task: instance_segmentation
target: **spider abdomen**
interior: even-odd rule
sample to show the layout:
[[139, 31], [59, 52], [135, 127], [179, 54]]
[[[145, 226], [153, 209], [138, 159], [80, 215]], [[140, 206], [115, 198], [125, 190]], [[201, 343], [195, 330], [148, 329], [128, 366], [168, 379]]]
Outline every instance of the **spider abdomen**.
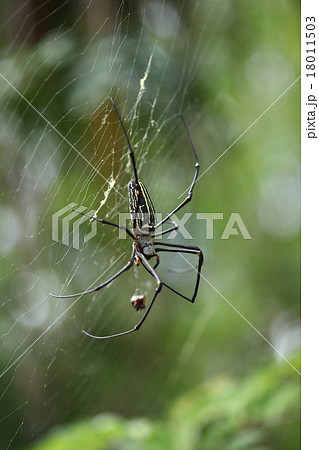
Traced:
[[129, 201], [129, 205], [132, 223], [134, 228], [138, 228], [143, 230], [152, 231], [155, 229], [156, 221], [156, 216], [155, 209], [146, 187], [141, 181], [131, 180], [128, 185]]

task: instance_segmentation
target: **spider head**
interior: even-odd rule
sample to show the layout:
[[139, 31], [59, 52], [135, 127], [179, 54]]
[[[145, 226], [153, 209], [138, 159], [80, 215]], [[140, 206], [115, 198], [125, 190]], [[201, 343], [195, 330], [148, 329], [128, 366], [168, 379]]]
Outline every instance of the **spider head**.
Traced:
[[139, 311], [146, 308], [145, 307], [146, 297], [143, 294], [139, 295], [133, 295], [131, 298], [131, 303], [135, 310], [138, 311]]

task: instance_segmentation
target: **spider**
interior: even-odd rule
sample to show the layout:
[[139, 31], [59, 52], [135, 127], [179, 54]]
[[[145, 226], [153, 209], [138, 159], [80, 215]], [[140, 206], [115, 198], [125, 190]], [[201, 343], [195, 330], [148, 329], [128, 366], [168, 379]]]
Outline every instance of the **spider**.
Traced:
[[[183, 117], [179, 116], [185, 128], [189, 138], [195, 159], [195, 172], [187, 197], [172, 211], [162, 220], [157, 223], [155, 210], [151, 199], [145, 186], [138, 176], [134, 153], [125, 127], [120, 114], [112, 98], [111, 102], [115, 111], [121, 126], [127, 143], [129, 154], [133, 167], [134, 177], [128, 184], [129, 202], [132, 230], [124, 226], [91, 216], [81, 212], [74, 210], [80, 214], [87, 216], [104, 224], [109, 225], [124, 230], [133, 241], [131, 257], [127, 264], [114, 275], [106, 281], [92, 289], [87, 290], [83, 292], [64, 296], [49, 294], [53, 297], [58, 298], [68, 298], [80, 296], [98, 291], [109, 284], [133, 266], [141, 264], [154, 278], [156, 282], [156, 287], [151, 301], [147, 308], [145, 306], [145, 295], [136, 295], [132, 297], [131, 302], [133, 306], [137, 311], [145, 308], [145, 312], [140, 320], [133, 328], [126, 331], [111, 335], [103, 336], [95, 336], [83, 330], [83, 333], [92, 338], [99, 339], [107, 339], [129, 334], [139, 329], [145, 321], [156, 299], [164, 286], [181, 297], [192, 303], [196, 300], [199, 285], [201, 269], [203, 262], [203, 252], [196, 246], [189, 246], [177, 244], [160, 242], [153, 239], [178, 229], [178, 225], [174, 222], [169, 221], [172, 215], [176, 213], [188, 203], [191, 201], [194, 187], [198, 176], [200, 166], [197, 154], [190, 131]], [[197, 274], [195, 286], [192, 296], [188, 297], [179, 292], [161, 280], [155, 270], [161, 261], [157, 253], [164, 252], [191, 254], [198, 256]], [[155, 232], [155, 230], [167, 222], [174, 226], [169, 228], [164, 231]], [[157, 258], [153, 267], [149, 262], [151, 258]]]

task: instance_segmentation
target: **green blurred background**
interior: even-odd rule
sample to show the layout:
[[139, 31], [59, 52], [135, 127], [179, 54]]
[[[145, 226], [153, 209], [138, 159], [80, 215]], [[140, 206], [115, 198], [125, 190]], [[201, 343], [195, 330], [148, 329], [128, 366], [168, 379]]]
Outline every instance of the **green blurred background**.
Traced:
[[[1, 307], [0, 448], [75, 449], [300, 449], [300, 378], [299, 374], [300, 320], [300, 65], [300, 5], [298, 1], [279, 0], [167, 1], [17, 1], [1, 0], [0, 49], [1, 255], [0, 259]], [[185, 226], [194, 239], [189, 241], [178, 235], [173, 242], [200, 246], [206, 255], [198, 298], [192, 305], [164, 289], [140, 332], [109, 341], [92, 340], [81, 333], [83, 329], [100, 336], [129, 329], [140, 317], [128, 303], [137, 288], [151, 298], [155, 282], [140, 268], [129, 271], [106, 289], [76, 301], [50, 298], [48, 292], [69, 294], [82, 291], [107, 279], [127, 262], [131, 249], [130, 240], [119, 240], [117, 230], [98, 224], [96, 236], [84, 244], [83, 237], [91, 228], [86, 222], [79, 250], [63, 243], [52, 239], [52, 215], [71, 203], [98, 212], [98, 217], [118, 222], [118, 212], [127, 212], [127, 183], [133, 177], [125, 142], [108, 98], [114, 97], [134, 146], [140, 176], [147, 186], [158, 213], [172, 211], [192, 179], [194, 162], [188, 137], [177, 115], [182, 112], [192, 133], [201, 164], [201, 177], [196, 184], [193, 200], [179, 215], [193, 213]], [[159, 275], [185, 294], [192, 292], [194, 273], [174, 273], [168, 269], [188, 267], [184, 260], [162, 254]], [[241, 232], [221, 239], [231, 213], [239, 213], [252, 239], [244, 239]], [[223, 219], [214, 221], [214, 239], [206, 239], [206, 221], [196, 219], [196, 214], [223, 213]]]

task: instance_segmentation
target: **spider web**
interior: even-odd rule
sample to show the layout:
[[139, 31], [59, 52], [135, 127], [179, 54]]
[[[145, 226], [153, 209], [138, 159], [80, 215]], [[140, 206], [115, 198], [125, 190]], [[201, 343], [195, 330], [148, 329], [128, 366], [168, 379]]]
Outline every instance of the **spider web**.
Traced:
[[[133, 176], [124, 135], [110, 101], [112, 96], [120, 112], [135, 152], [139, 174], [148, 188], [157, 211], [164, 214], [172, 210], [183, 198], [177, 199], [189, 185], [193, 175], [193, 163], [190, 144], [178, 116], [182, 112], [199, 143], [212, 146], [200, 154], [206, 169], [243, 130], [215, 114], [212, 128], [200, 103], [199, 78], [205, 76], [201, 70], [211, 50], [210, 31], [214, 27], [216, 52], [222, 68], [223, 43], [222, 32], [225, 21], [230, 30], [232, 2], [171, 2], [165, 0], [133, 2], [56, 2], [48, 0], [42, 3], [2, 1], [0, 84], [1, 106], [1, 246], [1, 403], [2, 449], [31, 443], [52, 426], [108, 410], [133, 415], [146, 413], [154, 395], [151, 382], [143, 388], [133, 381], [134, 395], [130, 396], [127, 373], [138, 378], [141, 369], [146, 371], [146, 378], [158, 383], [158, 367], [165, 362], [167, 379], [162, 398], [155, 402], [160, 409], [176, 389], [177, 381], [183, 380], [181, 388], [190, 386], [182, 374], [215, 313], [215, 304], [208, 304], [202, 316], [198, 305], [183, 319], [185, 304], [166, 292], [150, 316], [154, 323], [132, 340], [108, 341], [102, 344], [83, 336], [82, 329], [101, 335], [128, 330], [139, 320], [128, 302], [133, 293], [142, 292], [149, 298], [154, 290], [154, 281], [135, 267], [101, 292], [75, 299], [52, 299], [48, 292], [64, 295], [87, 290], [106, 280], [124, 266], [131, 254], [131, 241], [118, 238], [118, 230], [98, 224], [96, 233], [85, 243], [85, 237], [94, 229], [91, 221], [82, 222], [78, 249], [74, 247], [72, 225], [80, 216], [70, 216], [73, 207], [117, 223], [121, 212], [127, 213], [127, 183]], [[277, 82], [264, 93], [264, 109], [297, 78], [292, 62], [286, 61], [278, 52], [270, 56], [265, 50], [262, 55], [281, 67], [282, 73]], [[192, 289], [192, 278], [182, 273], [187, 263], [179, 258], [170, 259], [163, 256], [160, 273], [178, 289]], [[284, 241], [296, 235], [299, 223], [293, 206], [287, 205], [286, 223], [272, 232]], [[207, 183], [198, 188], [198, 198], [189, 211], [198, 210], [212, 185], [211, 175], [205, 175]], [[222, 110], [221, 103], [231, 103], [230, 96], [225, 99], [216, 86], [216, 103], [206, 106], [208, 112]], [[192, 235], [200, 239], [191, 244], [204, 246], [204, 226], [190, 224]], [[293, 154], [285, 154], [283, 165], [290, 164], [292, 173], [298, 165], [298, 147]], [[177, 340], [171, 349], [162, 348], [162, 334]], [[57, 240], [53, 239], [53, 215], [66, 210], [58, 219]], [[218, 86], [219, 69], [217, 63], [209, 67]], [[286, 180], [290, 196], [295, 185], [290, 173]], [[154, 355], [154, 365], [149, 368], [143, 355]], [[181, 267], [180, 280], [167, 267]], [[208, 262], [214, 261], [211, 244], [207, 248]], [[62, 236], [62, 220], [67, 217], [67, 233]], [[258, 62], [251, 57], [248, 64], [258, 71]], [[253, 121], [262, 110], [253, 110], [249, 117]], [[203, 126], [204, 138], [195, 130], [199, 124]], [[203, 375], [211, 373], [212, 366], [208, 364]], [[291, 317], [284, 321], [291, 332]], [[220, 181], [226, 174], [213, 172]], [[210, 301], [213, 295], [211, 288], [206, 287]], [[141, 405], [137, 408], [136, 401], [142, 397]], [[258, 99], [257, 87], [251, 88]], [[251, 100], [243, 107], [251, 108]], [[254, 349], [252, 361], [259, 350]], [[191, 313], [197, 317], [193, 324]]]

